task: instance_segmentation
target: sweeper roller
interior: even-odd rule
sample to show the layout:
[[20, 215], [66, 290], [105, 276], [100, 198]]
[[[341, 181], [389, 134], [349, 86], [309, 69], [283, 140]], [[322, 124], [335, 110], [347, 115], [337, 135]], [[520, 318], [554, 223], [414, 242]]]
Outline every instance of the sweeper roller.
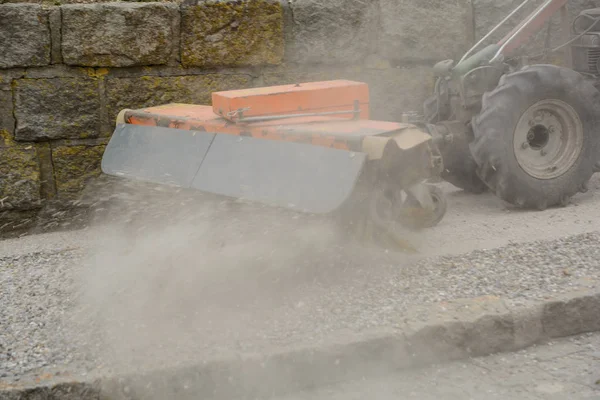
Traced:
[[115, 130], [103, 156], [102, 171], [106, 174], [123, 178], [162, 184], [288, 209], [301, 213], [329, 215], [335, 218], [346, 232], [360, 233], [362, 239], [373, 240], [379, 244], [407, 248], [399, 233], [406, 229], [422, 229], [438, 224], [446, 212], [446, 201], [437, 187], [425, 183], [428, 179], [439, 175], [443, 168], [442, 161], [429, 134], [411, 124], [369, 120], [369, 89], [366, 83], [342, 80], [334, 80], [218, 92], [212, 93], [212, 106], [175, 103], [135, 110], [125, 109], [119, 113]]

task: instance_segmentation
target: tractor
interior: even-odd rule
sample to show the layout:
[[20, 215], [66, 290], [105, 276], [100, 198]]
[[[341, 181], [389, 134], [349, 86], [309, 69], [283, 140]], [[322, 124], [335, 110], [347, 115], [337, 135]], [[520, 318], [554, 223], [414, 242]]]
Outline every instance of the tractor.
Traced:
[[[443, 179], [468, 192], [479, 193], [489, 190], [505, 202], [520, 208], [544, 210], [548, 207], [567, 205], [574, 194], [588, 191], [588, 183], [593, 174], [600, 171], [600, 94], [597, 89], [600, 73], [600, 8], [581, 11], [570, 27], [567, 0], [546, 0], [526, 18], [497, 43], [484, 46], [487, 40], [532, 1], [525, 0], [457, 61], [447, 60], [437, 63], [434, 68], [435, 80], [434, 94], [425, 102], [422, 117], [413, 119], [433, 136], [444, 161]], [[546, 53], [566, 52], [565, 66], [545, 64], [528, 64], [528, 57], [510, 55], [560, 11], [563, 30], [567, 32], [560, 47], [546, 49]]]
[[425, 102], [422, 115], [404, 114], [401, 122], [372, 121], [369, 117], [369, 91], [366, 83], [342, 80], [303, 83], [213, 92], [211, 105], [171, 103], [137, 110], [124, 109], [118, 114], [116, 128], [102, 158], [102, 170], [107, 175], [162, 184], [306, 213], [337, 215], [345, 231], [362, 232], [379, 242], [404, 244], [397, 228], [421, 229], [433, 227], [442, 220], [448, 207], [443, 193], [428, 181], [439, 177], [473, 194], [490, 190], [502, 200], [517, 207], [539, 209], [567, 204], [573, 195], [585, 191], [593, 174], [600, 171], [600, 93], [597, 88], [600, 74], [600, 9], [585, 10], [576, 17], [562, 45], [549, 52], [567, 50], [570, 67], [546, 64], [528, 65], [526, 57], [510, 56], [559, 11], [564, 27], [570, 27], [566, 0], [546, 0], [499, 42], [479, 48], [532, 0], [524, 1], [457, 61], [443, 60], [434, 66], [435, 84], [433, 95]]

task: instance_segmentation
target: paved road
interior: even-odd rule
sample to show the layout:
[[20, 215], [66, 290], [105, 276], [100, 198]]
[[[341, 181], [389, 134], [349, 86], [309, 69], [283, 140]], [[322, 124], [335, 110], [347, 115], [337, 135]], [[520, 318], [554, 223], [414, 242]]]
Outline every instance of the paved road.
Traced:
[[504, 354], [395, 374], [379, 378], [341, 384], [316, 390], [293, 394], [276, 400], [362, 400], [366, 399], [389, 400], [417, 399], [422, 400], [580, 400], [600, 400], [600, 334], [592, 334], [572, 338], [564, 339], [511, 354]]

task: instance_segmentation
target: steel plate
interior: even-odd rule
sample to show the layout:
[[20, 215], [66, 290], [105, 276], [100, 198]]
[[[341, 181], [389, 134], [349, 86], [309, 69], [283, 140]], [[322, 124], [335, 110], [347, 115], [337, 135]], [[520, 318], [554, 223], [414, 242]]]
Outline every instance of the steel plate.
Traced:
[[200, 166], [216, 134], [209, 133], [149, 126], [144, 126], [129, 124], [118, 124], [104, 153], [101, 165], [102, 171], [109, 175], [183, 187], [190, 187], [192, 181]]
[[217, 134], [192, 184], [192, 188], [207, 192], [248, 200], [310, 213], [329, 213], [339, 207], [351, 194], [362, 169], [366, 157], [365, 153], [356, 153], [330, 148], [298, 143]]

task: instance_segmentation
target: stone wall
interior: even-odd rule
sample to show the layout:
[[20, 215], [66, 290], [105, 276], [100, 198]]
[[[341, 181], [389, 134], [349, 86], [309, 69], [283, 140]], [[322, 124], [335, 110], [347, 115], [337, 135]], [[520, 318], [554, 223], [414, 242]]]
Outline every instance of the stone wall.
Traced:
[[[16, 225], [31, 226], [48, 204], [63, 204], [76, 199], [88, 180], [98, 175], [101, 155], [114, 127], [115, 117], [120, 109], [155, 105], [172, 101], [210, 104], [211, 91], [327, 79], [354, 79], [370, 83], [373, 118], [397, 121], [402, 111], [420, 110], [422, 101], [432, 90], [431, 66], [437, 61], [448, 58], [457, 58], [519, 0], [274, 0], [188, 1], [180, 2], [103, 2], [88, 4], [63, 4], [32, 1], [0, 4], [0, 233], [13, 229]], [[576, 8], [599, 6], [600, 1], [581, 1]], [[557, 42], [558, 28], [553, 25], [552, 42]]]

